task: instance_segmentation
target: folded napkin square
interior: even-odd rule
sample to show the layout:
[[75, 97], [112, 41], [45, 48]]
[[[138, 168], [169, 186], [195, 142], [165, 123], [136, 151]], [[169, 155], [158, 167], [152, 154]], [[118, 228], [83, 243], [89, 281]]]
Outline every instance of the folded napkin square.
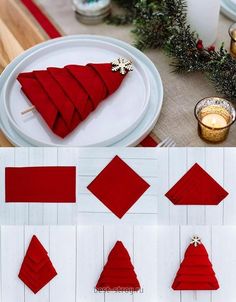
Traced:
[[51, 262], [47, 252], [36, 236], [34, 235], [31, 240], [24, 259], [18, 276], [35, 294], [42, 288], [52, 280], [57, 274], [57, 273]]
[[74, 130], [81, 122], [85, 120], [92, 111], [96, 109], [99, 104], [118, 89], [127, 73], [122, 74], [119, 70], [114, 71], [112, 63], [96, 64], [92, 63], [85, 66], [77, 65], [69, 65], [62, 68], [50, 67], [45, 70], [38, 70], [30, 72], [25, 72], [18, 75], [17, 79], [21, 85], [22, 90], [32, 104], [37, 110], [48, 126], [59, 137], [64, 138]]
[[114, 213], [117, 217], [122, 218], [123, 216], [134, 204], [144, 193], [150, 186], [147, 182], [143, 179], [121, 159], [117, 156], [112, 160], [87, 187], [102, 203]]
[[72, 203], [76, 202], [76, 167], [63, 166], [57, 167], [7, 167], [5, 170], [5, 196], [6, 202], [53, 202]]
[[108, 260], [101, 274], [96, 286], [96, 289], [100, 291], [137, 291], [141, 288], [135, 272], [128, 252], [121, 241], [117, 241], [115, 245], [108, 256]]
[[177, 205], [218, 205], [229, 193], [223, 189], [203, 168], [196, 163], [192, 167], [168, 192], [164, 195], [174, 204]]

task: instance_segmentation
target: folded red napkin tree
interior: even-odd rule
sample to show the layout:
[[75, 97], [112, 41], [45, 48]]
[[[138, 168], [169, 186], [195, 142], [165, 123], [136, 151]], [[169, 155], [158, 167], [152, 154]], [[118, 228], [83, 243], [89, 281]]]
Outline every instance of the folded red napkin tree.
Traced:
[[63, 166], [49, 167], [7, 167], [5, 170], [5, 194], [6, 202], [53, 202], [72, 203], [76, 202], [76, 167]]
[[40, 70], [29, 72], [19, 74], [17, 78], [22, 87], [22, 90], [53, 132], [60, 137], [64, 138], [74, 130], [81, 122], [85, 120], [92, 111], [96, 109], [99, 104], [118, 89], [122, 82], [128, 71], [132, 70], [131, 62], [120, 58], [112, 63], [96, 64], [92, 63], [85, 66], [75, 65], [69, 65], [62, 68], [49, 67], [45, 70]]
[[174, 281], [172, 288], [175, 290], [217, 290], [219, 287], [219, 285], [214, 272], [206, 250], [199, 237], [194, 236], [190, 244], [185, 253], [184, 261], [181, 264]]
[[135, 272], [129, 256], [128, 252], [121, 241], [117, 241], [115, 245], [108, 256], [108, 260], [101, 274], [96, 286], [96, 289], [100, 291], [136, 291], [140, 290], [140, 285]]
[[223, 189], [203, 168], [196, 163], [192, 167], [168, 192], [165, 195], [173, 204], [178, 205], [218, 205], [229, 193]]
[[24, 259], [19, 273], [19, 277], [35, 294], [54, 278], [57, 274], [57, 273], [50, 260], [47, 252], [42, 245], [36, 236], [34, 235], [32, 238], [27, 251]]
[[122, 218], [123, 216], [134, 204], [150, 186], [147, 182], [143, 179], [132, 169], [119, 157], [115, 156], [112, 160], [87, 187], [99, 200], [115, 214], [118, 218]]

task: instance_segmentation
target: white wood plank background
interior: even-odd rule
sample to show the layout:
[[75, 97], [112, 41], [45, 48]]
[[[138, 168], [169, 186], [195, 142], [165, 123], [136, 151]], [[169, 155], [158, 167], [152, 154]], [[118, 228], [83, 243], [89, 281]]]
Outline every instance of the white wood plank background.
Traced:
[[[121, 225], [126, 224], [173, 225], [177, 224], [190, 225], [207, 225], [211, 224], [222, 225], [236, 225], [236, 148], [230, 148], [103, 148], [0, 148], [0, 224], [30, 224], [34, 225], [61, 224], [112, 224]], [[77, 204], [71, 204], [19, 204], [15, 203], [9, 204], [5, 203], [4, 171], [6, 166], [36, 166], [40, 165], [77, 165]], [[115, 155], [118, 155], [151, 185], [151, 186], [121, 220], [112, 213], [88, 190], [87, 186]], [[196, 161], [220, 183], [230, 194], [219, 206], [174, 206], [164, 195], [188, 170]]]
[[[25, 302], [91, 302], [139, 302], [143, 301], [150, 302], [220, 302], [224, 301], [231, 302], [236, 302], [235, 280], [236, 262], [236, 226], [228, 226], [135, 226], [128, 225], [124, 226], [1, 226], [1, 262], [0, 271], [1, 281], [0, 286], [1, 302], [14, 302], [18, 301]], [[173, 280], [189, 244], [191, 236], [195, 234], [199, 235], [207, 249], [220, 285], [220, 291], [197, 291], [197, 300], [192, 291], [173, 291], [171, 287]], [[129, 252], [143, 290], [141, 293], [130, 294], [112, 293], [107, 294], [94, 292], [94, 287], [106, 261], [109, 252], [117, 240], [122, 240]], [[36, 234], [47, 250], [58, 274], [51, 282], [35, 296], [17, 277], [26, 249], [33, 234]]]
[[[157, 252], [157, 227], [135, 227], [127, 225], [128, 226], [82, 226], [78, 227], [74, 226], [1, 226], [1, 264], [0, 268], [1, 278], [1, 302], [36, 302], [105, 302], [126, 301], [130, 302], [149, 301], [156, 301], [157, 295], [157, 262], [156, 258]], [[123, 241], [130, 255], [142, 287], [143, 291], [132, 294], [130, 293], [97, 293], [94, 289], [110, 251], [118, 239]], [[19, 280], [18, 275], [19, 271], [26, 249], [33, 234], [35, 234], [43, 244], [49, 253], [50, 258], [58, 274], [54, 279], [37, 294], [35, 295]]]

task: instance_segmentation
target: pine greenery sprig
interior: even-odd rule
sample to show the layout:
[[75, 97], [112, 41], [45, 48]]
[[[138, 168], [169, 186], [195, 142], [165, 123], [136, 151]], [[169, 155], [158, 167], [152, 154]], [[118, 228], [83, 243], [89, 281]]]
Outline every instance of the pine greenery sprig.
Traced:
[[134, 27], [133, 31], [135, 38], [135, 46], [142, 50], [149, 48], [162, 48], [172, 60], [171, 64], [176, 72], [182, 73], [187, 72], [201, 71], [206, 74], [209, 79], [214, 85], [217, 91], [229, 99], [236, 102], [236, 62], [227, 51], [222, 43], [221, 49], [217, 50], [213, 47], [205, 48], [198, 36], [197, 33], [191, 31], [190, 27], [187, 21], [185, 0], [114, 0], [117, 4], [125, 10], [125, 14], [111, 17], [108, 22], [119, 25], [122, 24], [132, 23]]

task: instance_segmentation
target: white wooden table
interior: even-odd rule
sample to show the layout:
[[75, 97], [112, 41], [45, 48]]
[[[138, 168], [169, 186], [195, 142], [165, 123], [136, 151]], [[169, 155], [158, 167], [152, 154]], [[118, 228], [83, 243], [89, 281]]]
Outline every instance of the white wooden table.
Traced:
[[[1, 264], [0, 269], [1, 281], [0, 286], [1, 302], [65, 302], [141, 302], [145, 301], [150, 302], [235, 302], [236, 298], [235, 283], [236, 259], [236, 227], [224, 226], [168, 226], [148, 227], [128, 225], [124, 226], [17, 226], [1, 226]], [[198, 291], [196, 301], [192, 291], [172, 291], [171, 286], [191, 237], [195, 234], [199, 235], [207, 249], [220, 285], [220, 291]], [[141, 285], [143, 292], [134, 294], [116, 293], [95, 293], [94, 288], [105, 263], [108, 255], [117, 240], [122, 240], [129, 252]], [[46, 248], [58, 274], [53, 280], [35, 296], [17, 277], [26, 250], [33, 233], [37, 236]]]
[[[202, 225], [217, 224], [236, 225], [236, 150], [232, 148], [172, 148], [168, 150], [164, 148], [90, 148], [79, 148], [0, 148], [0, 224], [98, 224], [132, 224], [171, 225], [175, 224]], [[36, 166], [39, 165], [77, 165], [77, 204], [20, 203], [5, 204], [4, 178], [6, 166]], [[91, 192], [87, 190], [87, 186], [115, 155], [118, 155], [152, 186], [150, 187], [121, 220], [108, 210]], [[164, 195], [183, 175], [196, 161], [229, 192], [229, 196], [218, 206], [174, 206]]]

